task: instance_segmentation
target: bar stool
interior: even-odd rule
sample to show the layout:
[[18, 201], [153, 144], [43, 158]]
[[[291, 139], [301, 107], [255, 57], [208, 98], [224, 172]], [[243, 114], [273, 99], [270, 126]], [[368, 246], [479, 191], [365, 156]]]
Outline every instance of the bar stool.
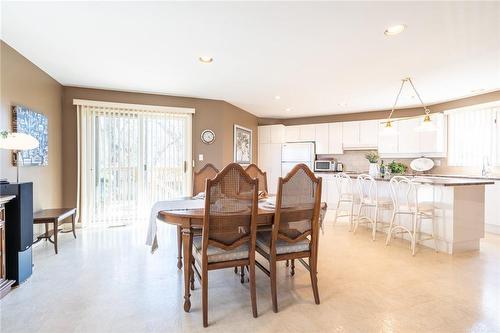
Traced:
[[[419, 237], [419, 241], [433, 239], [435, 244], [435, 251], [438, 252], [438, 245], [436, 235], [436, 225], [434, 215], [435, 208], [433, 204], [425, 203], [418, 203], [417, 186], [411, 179], [401, 176], [394, 176], [390, 181], [390, 187], [391, 197], [393, 204], [393, 212], [386, 241], [386, 245], [390, 244], [392, 233], [400, 228], [402, 233], [408, 233], [410, 237], [412, 254], [415, 255], [417, 236]], [[421, 221], [424, 219], [432, 221], [432, 233], [430, 238], [424, 239], [420, 239], [421, 234]], [[412, 225], [412, 229], [406, 227], [400, 224], [394, 225], [396, 216], [406, 215], [411, 217]]]
[[[359, 207], [353, 233], [355, 233], [360, 223], [370, 223], [372, 228], [372, 240], [374, 241], [376, 237], [377, 224], [383, 222], [379, 220], [379, 209], [390, 209], [392, 205], [390, 200], [379, 200], [378, 193], [377, 183], [373, 177], [367, 174], [362, 174], [357, 177], [357, 182], [359, 201]], [[366, 215], [361, 215], [364, 209], [369, 213], [370, 211], [374, 211], [373, 217]]]
[[[351, 177], [346, 174], [342, 172], [334, 175], [334, 179], [338, 193], [338, 199], [335, 211], [334, 219], [334, 223], [336, 223], [338, 217], [349, 217], [349, 231], [353, 231], [353, 220], [354, 204], [355, 198], [353, 190], [353, 183]], [[350, 213], [348, 214], [338, 215], [338, 211], [341, 205], [342, 204], [348, 204], [349, 209]]]

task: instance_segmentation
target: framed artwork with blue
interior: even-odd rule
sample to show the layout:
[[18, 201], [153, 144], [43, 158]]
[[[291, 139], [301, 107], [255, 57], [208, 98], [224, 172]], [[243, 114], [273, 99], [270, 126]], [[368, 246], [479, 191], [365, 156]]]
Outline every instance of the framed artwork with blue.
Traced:
[[[23, 106], [17, 105], [12, 107], [12, 126], [13, 132], [19, 132], [28, 134], [36, 138], [39, 142], [39, 147], [35, 149], [22, 151], [20, 159], [20, 166], [48, 166], [48, 118], [42, 114]], [[13, 154], [13, 165], [16, 166], [18, 162], [17, 159], [16, 154]]]

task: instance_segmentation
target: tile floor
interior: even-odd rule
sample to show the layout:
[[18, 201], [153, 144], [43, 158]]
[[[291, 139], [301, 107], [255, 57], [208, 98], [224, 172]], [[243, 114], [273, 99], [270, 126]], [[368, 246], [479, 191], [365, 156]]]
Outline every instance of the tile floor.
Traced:
[[388, 247], [384, 245], [382, 233], [373, 243], [368, 230], [361, 228], [356, 235], [349, 233], [346, 225], [327, 223], [320, 239], [319, 266], [319, 281], [321, 305], [314, 305], [308, 272], [298, 264], [295, 277], [291, 278], [283, 264], [279, 272], [279, 314], [272, 313], [269, 280], [262, 272], [257, 271], [257, 293], [259, 317], [254, 319], [251, 312], [248, 284], [240, 285], [239, 278], [230, 269], [210, 273], [209, 310], [209, 328], [202, 329], [200, 285], [192, 294], [192, 308], [190, 314], [182, 311], [182, 272], [176, 269], [176, 247], [175, 228], [163, 224], [160, 229], [160, 248], [153, 256], [144, 244], [145, 230], [132, 226], [113, 228], [79, 230], [75, 241], [69, 233], [60, 237], [59, 255], [55, 255], [51, 244], [43, 242], [34, 247], [34, 274], [29, 280], [0, 301], [0, 332], [217, 332], [487, 332], [500, 332], [500, 236], [489, 235], [483, 240], [481, 252], [450, 256], [422, 248], [415, 258], [411, 256], [407, 242], [397, 240]]

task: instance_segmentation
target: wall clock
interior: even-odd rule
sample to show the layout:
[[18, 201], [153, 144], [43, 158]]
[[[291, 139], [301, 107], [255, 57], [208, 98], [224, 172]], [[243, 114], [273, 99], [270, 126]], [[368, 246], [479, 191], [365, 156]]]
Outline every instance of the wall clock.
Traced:
[[202, 131], [201, 135], [201, 139], [203, 143], [208, 144], [212, 144], [215, 140], [215, 134], [212, 130], [206, 129]]

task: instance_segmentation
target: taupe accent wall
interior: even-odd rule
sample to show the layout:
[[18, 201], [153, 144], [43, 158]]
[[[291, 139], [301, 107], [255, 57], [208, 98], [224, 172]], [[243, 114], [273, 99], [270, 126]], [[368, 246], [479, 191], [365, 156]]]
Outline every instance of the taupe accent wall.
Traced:
[[[61, 106], [62, 86], [43, 71], [1, 40], [0, 56], [1, 60], [1, 68], [0, 72], [1, 80], [0, 130], [12, 131], [11, 120], [11, 110], [13, 105], [23, 105], [47, 116], [49, 131], [48, 135], [49, 145], [48, 166], [32, 166], [20, 168], [20, 180], [24, 182], [33, 182], [34, 190], [34, 209], [37, 210], [45, 208], [60, 207], [62, 203], [62, 160], [61, 137]], [[16, 168], [12, 166], [10, 151], [0, 149], [0, 177], [5, 177], [11, 182], [16, 182]]]
[[[390, 110], [380, 110], [382, 111], [360, 112], [320, 116], [296, 118], [286, 118], [282, 119], [272, 118], [258, 118], [259, 125], [283, 124], [287, 126], [295, 125], [339, 122], [365, 120], [384, 119], [388, 117]], [[436, 104], [428, 106], [432, 113], [441, 112], [458, 108], [476, 105], [500, 100], [500, 90], [495, 91], [479, 95]], [[415, 108], [397, 109], [393, 115], [394, 118], [418, 116], [423, 114], [423, 110], [422, 107]]]
[[[208, 162], [220, 168], [233, 161], [233, 125], [238, 124], [253, 130], [253, 161], [257, 162], [257, 117], [224, 101], [168, 96], [164, 95], [137, 93], [74, 87], [64, 87], [63, 92], [62, 120], [63, 154], [64, 165], [63, 172], [64, 205], [73, 205], [76, 201], [77, 161], [76, 108], [73, 104], [73, 99], [82, 99], [111, 102], [177, 107], [195, 108], [195, 113], [193, 117], [193, 158], [195, 162], [195, 171]], [[202, 129], [212, 129], [217, 137], [213, 144], [208, 145], [201, 142], [200, 136]], [[204, 154], [203, 163], [198, 161], [198, 154]]]

